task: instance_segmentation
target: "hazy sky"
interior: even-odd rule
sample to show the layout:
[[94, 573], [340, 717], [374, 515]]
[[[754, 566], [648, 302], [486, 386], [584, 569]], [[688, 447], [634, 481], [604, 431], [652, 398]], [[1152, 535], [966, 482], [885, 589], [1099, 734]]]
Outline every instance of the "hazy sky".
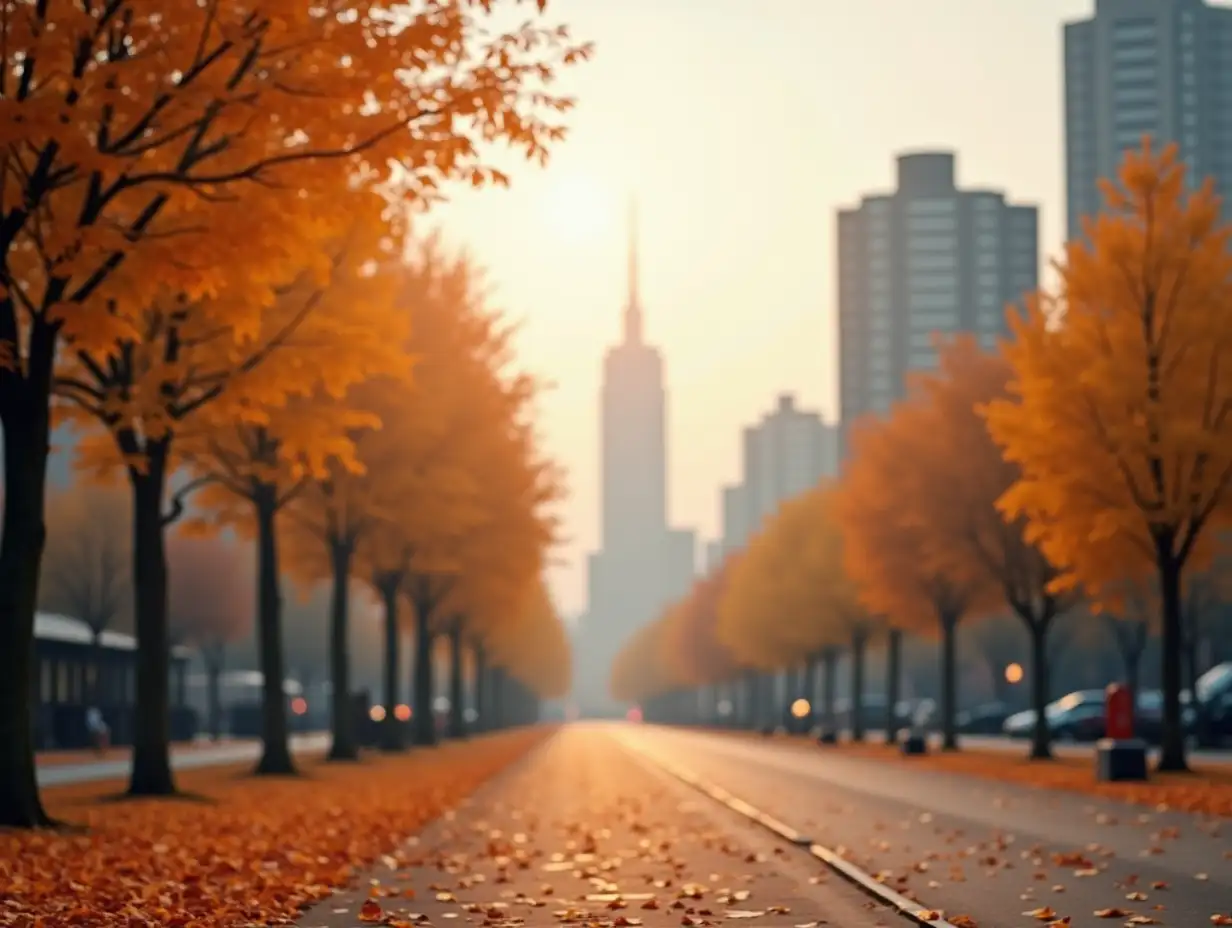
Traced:
[[832, 420], [837, 412], [834, 210], [893, 182], [894, 155], [906, 149], [945, 148], [957, 150], [959, 184], [1002, 187], [1012, 199], [1041, 205], [1044, 254], [1055, 253], [1063, 228], [1061, 23], [1091, 14], [1095, 0], [551, 0], [548, 11], [597, 44], [596, 57], [563, 82], [579, 98], [571, 135], [546, 170], [519, 169], [510, 192], [463, 193], [439, 214], [451, 236], [466, 242], [488, 268], [498, 303], [526, 321], [521, 347], [525, 364], [557, 384], [543, 402], [542, 426], [551, 450], [569, 468], [571, 497], [566, 513], [571, 537], [552, 580], [560, 605], [570, 615], [585, 606], [585, 553], [595, 547], [598, 529], [598, 394], [603, 349], [617, 339], [624, 294], [625, 198], [636, 192], [641, 216], [642, 286], [649, 338], [665, 352], [669, 390], [670, 512], [676, 525], [696, 527], [703, 541], [719, 532], [719, 487], [739, 475], [739, 429], [770, 408], [777, 393], [788, 389]]

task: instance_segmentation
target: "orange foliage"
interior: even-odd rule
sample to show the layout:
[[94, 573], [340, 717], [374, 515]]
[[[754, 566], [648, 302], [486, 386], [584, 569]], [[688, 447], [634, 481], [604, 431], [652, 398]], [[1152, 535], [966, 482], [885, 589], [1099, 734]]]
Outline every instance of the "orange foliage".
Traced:
[[566, 31], [530, 23], [512, 32], [485, 28], [487, 3], [406, 6], [396, 18], [340, 0], [327, 0], [309, 10], [285, 0], [259, 8], [181, 0], [120, 0], [103, 6], [43, 5], [0, 22], [10, 72], [19, 54], [29, 80], [13, 85], [0, 110], [0, 142], [16, 160], [35, 152], [38, 169], [10, 172], [4, 176], [4, 201], [29, 205], [12, 213], [0, 240], [8, 286], [20, 288], [23, 299], [3, 302], [7, 319], [54, 330], [78, 349], [106, 355], [147, 331], [145, 313], [166, 293], [183, 293], [192, 301], [225, 288], [247, 288], [251, 307], [268, 302], [269, 288], [287, 277], [270, 271], [297, 265], [304, 240], [331, 215], [302, 192], [338, 190], [347, 177], [379, 182], [394, 164], [393, 194], [431, 201], [442, 183], [457, 178], [478, 184], [506, 179], [482, 163], [481, 142], [500, 138], [536, 160], [564, 133], [558, 119], [572, 102], [542, 91], [556, 69], [587, 57], [589, 48], [570, 44]]
[[1118, 185], [1105, 184], [1106, 210], [1087, 227], [1089, 241], [1071, 241], [1058, 268], [1062, 278], [1056, 294], [1041, 293], [1011, 321], [1015, 340], [1005, 348], [1012, 371], [1011, 398], [989, 405], [989, 427], [1008, 458], [1022, 467], [1022, 477], [1002, 501], [1007, 513], [1028, 517], [1033, 537], [1065, 572], [1059, 585], [1083, 587], [1088, 594], [1116, 606], [1117, 587], [1128, 574], [1142, 576], [1163, 563], [1180, 564], [1211, 556], [1211, 521], [1226, 514], [1232, 477], [1232, 423], [1225, 411], [1232, 402], [1232, 230], [1219, 224], [1219, 203], [1209, 184], [1189, 195], [1175, 146], [1158, 153], [1148, 146], [1126, 155]]
[[49, 790], [47, 796], [51, 813], [85, 820], [90, 833], [0, 832], [0, 883], [6, 888], [5, 923], [94, 926], [148, 924], [227, 928], [236, 925], [286, 925], [297, 918], [303, 908], [351, 882], [358, 872], [386, 854], [410, 866], [406, 836], [458, 804], [483, 782], [528, 751], [544, 737], [542, 730], [531, 729], [485, 738], [442, 753], [417, 753], [409, 758], [372, 757], [362, 767], [306, 763], [310, 777], [277, 780], [241, 779], [234, 767], [184, 773], [185, 788], [208, 798], [208, 802], [141, 801], [122, 804], [95, 801], [99, 784]]
[[1059, 267], [1060, 285], [1057, 294], [1040, 293], [1011, 323], [1016, 340], [1005, 349], [1013, 372], [1010, 398], [988, 407], [988, 424], [1007, 458], [1021, 467], [1021, 477], [1001, 500], [1006, 514], [1028, 519], [1032, 539], [1063, 572], [1056, 588], [1078, 588], [1115, 609], [1127, 582], [1138, 587], [1152, 570], [1157, 576], [1161, 617], [1163, 714], [1161, 769], [1184, 769], [1185, 743], [1181, 712], [1184, 573], [1207, 566], [1216, 549], [1215, 526], [1232, 512], [1232, 293], [1232, 228], [1220, 223], [1220, 203], [1209, 180], [1194, 193], [1187, 192], [1185, 170], [1174, 145], [1157, 154], [1147, 138], [1141, 151], [1126, 153], [1118, 184], [1104, 184], [1105, 211], [1086, 226], [1087, 238], [1069, 243]]
[[843, 540], [843, 565], [858, 589], [860, 601], [872, 612], [887, 616], [897, 625], [915, 630], [953, 627], [972, 608], [988, 597], [988, 584], [950, 570], [950, 554], [935, 541], [934, 526], [918, 514], [922, 493], [931, 492], [938, 479], [924, 465], [939, 458], [931, 447], [933, 431], [941, 427], [941, 416], [922, 391], [916, 389], [908, 398], [894, 404], [887, 419], [862, 419], [853, 431], [852, 450], [836, 499], [835, 515]]
[[[397, 260], [402, 240], [397, 229], [383, 218], [384, 201], [371, 194], [355, 194], [350, 213], [339, 232], [320, 246], [327, 265], [320, 274], [301, 273], [280, 288], [244, 340], [247, 351], [227, 350], [233, 360], [203, 358], [186, 370], [212, 369], [223, 386], [217, 397], [197, 409], [186, 424], [179, 451], [203, 487], [198, 500], [218, 524], [234, 525], [250, 536], [254, 533], [254, 506], [260, 503], [277, 511], [310, 480], [328, 476], [334, 465], [356, 470], [355, 440], [362, 431], [381, 426], [379, 417], [347, 400], [359, 385], [378, 379], [390, 390], [405, 388], [411, 376], [411, 360], [404, 347], [411, 322], [408, 310], [394, 299], [402, 278]], [[227, 341], [223, 319], [211, 317], [220, 300], [210, 300], [201, 320], [224, 345]], [[205, 351], [221, 348], [203, 337], [193, 341]], [[187, 383], [202, 379], [198, 372]]]
[[239, 639], [251, 632], [256, 601], [252, 554], [246, 547], [222, 537], [202, 538], [173, 533], [168, 539], [169, 619], [173, 640], [204, 649], [216, 648]]

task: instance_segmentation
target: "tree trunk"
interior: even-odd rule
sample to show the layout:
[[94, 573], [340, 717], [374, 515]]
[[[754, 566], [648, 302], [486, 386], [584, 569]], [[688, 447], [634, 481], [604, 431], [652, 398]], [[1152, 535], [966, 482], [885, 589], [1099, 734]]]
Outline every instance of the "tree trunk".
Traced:
[[165, 493], [167, 445], [164, 441], [147, 443], [143, 472], [132, 468], [129, 473], [133, 494], [134, 525], [133, 550], [134, 621], [137, 643], [132, 765], [128, 793], [134, 796], [166, 796], [176, 792], [170, 761], [170, 641], [168, 615], [168, 575], [162, 507]]
[[851, 708], [850, 737], [853, 742], [862, 742], [866, 739], [863, 712], [863, 705], [865, 666], [865, 654], [868, 637], [867, 633], [861, 630], [853, 632], [851, 643]]
[[835, 649], [829, 648], [823, 654], [824, 673], [822, 682], [823, 688], [823, 728], [828, 732], [836, 731], [835, 716], [835, 708], [837, 684], [837, 668], [838, 654]]
[[105, 665], [105, 650], [102, 642], [103, 628], [97, 628], [91, 627], [91, 653], [90, 657], [93, 667], [93, 676], [90, 682], [88, 700], [91, 705], [101, 708], [101, 704], [103, 700], [103, 669]]
[[899, 726], [899, 718], [897, 712], [897, 704], [900, 700], [902, 632], [899, 628], [892, 627], [888, 630], [887, 645], [887, 687], [886, 744], [897, 744]]
[[948, 751], [958, 750], [958, 743], [956, 724], [958, 663], [957, 658], [957, 619], [948, 615], [942, 615], [940, 624], [942, 634], [941, 677], [941, 697], [942, 749]]
[[1170, 543], [1166, 551], [1161, 544], [1157, 560], [1159, 573], [1162, 610], [1162, 669], [1161, 678], [1163, 702], [1162, 710], [1162, 732], [1158, 770], [1168, 772], [1183, 772], [1188, 770], [1180, 697], [1182, 685], [1182, 610], [1181, 595], [1182, 565], [1171, 556]]
[[296, 771], [289, 748], [289, 733], [281, 621], [282, 602], [281, 598], [276, 528], [277, 508], [277, 488], [266, 483], [255, 486], [253, 501], [257, 520], [258, 562], [258, 661], [263, 677], [262, 710], [262, 755], [255, 769], [257, 775], [294, 775]]
[[475, 724], [476, 731], [488, 731], [490, 727], [490, 699], [487, 658], [484, 648], [480, 645], [474, 645], [474, 689], [473, 698], [477, 716]]
[[435, 693], [432, 656], [433, 638], [431, 627], [432, 617], [431, 604], [421, 601], [416, 603], [414, 630], [415, 638], [413, 692], [413, 743], [418, 746], [435, 746], [438, 740], [433, 702]]
[[817, 696], [818, 659], [814, 657], [809, 657], [802, 672], [803, 696], [809, 703], [810, 708], [806, 722], [810, 731], [815, 725], [818, 717]]
[[488, 700], [490, 709], [490, 730], [499, 730], [505, 728], [509, 722], [508, 708], [506, 702], [505, 674], [502, 667], [491, 667], [489, 671], [487, 688], [489, 692]]
[[[34, 703], [33, 694], [35, 663], [34, 628], [40, 567], [46, 536], [44, 509], [47, 458], [49, 453], [49, 401], [55, 332], [38, 323], [30, 330], [31, 348], [30, 365], [25, 375], [0, 367], [0, 423], [3, 427], [4, 481], [3, 527], [0, 533], [0, 827], [39, 827], [51, 824], [39, 797], [34, 752]], [[16, 333], [0, 332], [0, 338], [16, 340]], [[12, 314], [12, 306], [5, 307], [0, 316]], [[35, 348], [41, 345], [43, 350], [36, 355]]]
[[1031, 699], [1035, 717], [1029, 758], [1033, 760], [1052, 759], [1050, 730], [1046, 710], [1049, 703], [1050, 673], [1048, 654], [1048, 633], [1051, 626], [1051, 617], [1044, 615], [1033, 620], [1024, 618], [1031, 640]]
[[333, 539], [330, 547], [332, 586], [330, 630], [330, 664], [332, 693], [331, 744], [327, 759], [333, 761], [352, 761], [358, 759], [359, 751], [354, 729], [354, 711], [350, 690], [349, 667], [349, 584], [354, 544], [348, 539]]
[[449, 625], [450, 661], [450, 692], [449, 737], [459, 739], [466, 737], [465, 702], [463, 672], [463, 655], [462, 622], [456, 617]]
[[385, 635], [384, 650], [383, 699], [385, 714], [381, 724], [380, 742], [382, 750], [390, 752], [402, 751], [404, 747], [403, 721], [397, 718], [396, 709], [399, 704], [400, 641], [401, 633], [398, 609], [398, 599], [402, 578], [399, 573], [379, 573], [376, 583], [384, 608], [384, 627]]
[[214, 741], [220, 740], [222, 727], [222, 714], [220, 684], [220, 679], [224, 664], [225, 654], [223, 644], [202, 651], [206, 662], [207, 692], [207, 726], [210, 737]]

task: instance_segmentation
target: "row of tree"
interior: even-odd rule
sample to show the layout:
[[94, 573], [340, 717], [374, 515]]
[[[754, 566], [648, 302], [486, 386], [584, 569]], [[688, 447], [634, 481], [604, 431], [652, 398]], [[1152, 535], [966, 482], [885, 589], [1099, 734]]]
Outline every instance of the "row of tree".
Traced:
[[1023, 312], [1010, 310], [1011, 337], [991, 352], [964, 336], [939, 345], [939, 369], [918, 376], [887, 415], [855, 423], [842, 478], [786, 502], [741, 552], [630, 641], [614, 667], [613, 688], [623, 698], [641, 701], [763, 669], [833, 667], [838, 648], [850, 649], [857, 693], [865, 649], [872, 635], [889, 634], [889, 703], [896, 701], [898, 647], [904, 630], [941, 639], [941, 721], [946, 747], [955, 747], [957, 629], [972, 617], [1008, 611], [1019, 619], [1031, 637], [1029, 682], [1037, 721], [1031, 756], [1048, 757], [1049, 641], [1060, 617], [1074, 621], [1099, 613], [1129, 622], [1135, 637], [1157, 629], [1161, 639], [1163, 710], [1162, 770], [1186, 768], [1181, 708], [1187, 600], [1193, 607], [1216, 597], [1222, 526], [1232, 508], [1232, 249], [1210, 184], [1190, 193], [1174, 147], [1157, 153], [1148, 144], [1126, 156], [1118, 184], [1105, 183], [1106, 207], [1057, 263], [1057, 290], [1031, 295]]
[[514, 30], [489, 29], [490, 2], [386, 8], [327, 0], [308, 9], [290, 0], [253, 6], [190, 0], [107, 0], [101, 3], [38, 4], [0, 19], [4, 53], [0, 137], [5, 165], [0, 202], [0, 423], [3, 427], [5, 504], [0, 542], [0, 825], [42, 825], [32, 747], [33, 631], [45, 530], [46, 471], [53, 414], [80, 427], [82, 462], [102, 478], [122, 474], [130, 488], [137, 711], [130, 792], [159, 795], [175, 790], [168, 752], [169, 649], [166, 533], [199, 488], [197, 528], [234, 527], [256, 543], [257, 631], [266, 683], [264, 770], [286, 769], [279, 575], [284, 549], [295, 571], [333, 583], [331, 647], [336, 757], [352, 757], [347, 644], [349, 578], [361, 577], [378, 588], [395, 624], [400, 603], [411, 603], [419, 645], [438, 632], [481, 639], [493, 654], [513, 648], [498, 615], [549, 641], [564, 640], [537, 591], [558, 477], [537, 451], [530, 419], [534, 383], [510, 370], [510, 328], [485, 306], [470, 263], [445, 257], [433, 241], [409, 245], [407, 219], [455, 179], [479, 186], [506, 180], [485, 163], [486, 143], [503, 142], [537, 161], [562, 134], [561, 115], [572, 103], [545, 89], [557, 68], [585, 58], [590, 50], [533, 17]]

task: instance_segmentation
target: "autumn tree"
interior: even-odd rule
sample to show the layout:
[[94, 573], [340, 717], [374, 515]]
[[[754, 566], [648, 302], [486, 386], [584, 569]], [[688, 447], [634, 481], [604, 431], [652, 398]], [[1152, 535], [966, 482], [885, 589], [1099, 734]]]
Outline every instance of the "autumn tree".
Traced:
[[246, 374], [234, 374], [236, 394], [199, 411], [192, 427], [181, 439], [181, 454], [197, 481], [206, 484], [199, 497], [202, 505], [212, 510], [215, 523], [237, 526], [256, 540], [258, 587], [258, 657], [264, 679], [262, 753], [257, 773], [284, 774], [293, 772], [285, 701], [282, 697], [283, 660], [278, 520], [291, 500], [312, 480], [328, 478], [337, 468], [359, 469], [354, 450], [357, 433], [381, 425], [375, 414], [347, 400], [347, 393], [370, 379], [379, 379], [389, 390], [407, 387], [412, 363], [405, 352], [408, 312], [393, 301], [400, 275], [394, 258], [399, 238], [381, 216], [382, 201], [375, 197], [352, 217], [352, 225], [328, 246], [330, 269], [326, 280], [297, 278], [282, 290], [265, 314], [254, 340], [266, 356]]
[[[561, 698], [569, 692], [571, 684], [572, 656], [568, 632], [541, 577], [535, 579], [519, 599], [520, 606], [502, 622], [490, 625], [484, 640], [489, 668], [496, 670], [498, 692], [492, 693], [488, 701], [500, 705], [506, 694], [500, 691], [502, 677], [513, 680], [536, 700]], [[537, 705], [523, 715], [537, 717]]]
[[989, 585], [984, 574], [955, 570], [955, 559], [938, 537], [938, 521], [921, 512], [929, 505], [919, 497], [936, 489], [936, 480], [926, 462], [937, 459], [932, 430], [940, 416], [918, 389], [906, 399], [895, 403], [887, 417], [863, 419], [853, 431], [852, 452], [837, 495], [835, 518], [843, 539], [843, 564], [858, 590], [861, 603], [872, 613], [887, 616], [898, 626], [910, 630], [939, 630], [941, 639], [942, 690], [941, 715], [944, 747], [949, 751], [958, 747], [955, 719], [957, 704], [957, 630], [960, 620], [976, 606], [988, 601]]
[[1029, 519], [1033, 539], [1063, 572], [1058, 584], [1082, 587], [1094, 599], [1106, 598], [1117, 578], [1147, 568], [1157, 573], [1161, 614], [1163, 719], [1160, 770], [1184, 770], [1187, 766], [1181, 711], [1184, 580], [1187, 572], [1211, 557], [1215, 524], [1226, 514], [1232, 471], [1232, 380], [1227, 357], [1232, 349], [1232, 250], [1210, 182], [1190, 193], [1175, 145], [1158, 152], [1146, 141], [1142, 150], [1126, 154], [1118, 181], [1103, 184], [1105, 211], [1086, 222], [1083, 238], [1069, 243], [1058, 265], [1057, 291], [1039, 293], [1011, 322], [1014, 339], [1005, 349], [1012, 372], [1009, 397], [990, 406], [987, 419], [994, 438], [1023, 473], [1002, 503], [1007, 515]]
[[841, 647], [850, 647], [852, 659], [853, 738], [862, 738], [861, 710], [866, 646], [878, 623], [861, 604], [846, 574], [842, 558], [843, 542], [834, 514], [834, 488], [824, 483], [783, 503], [751, 542], [735, 570], [719, 615], [719, 636], [735, 654], [745, 654], [776, 667], [796, 664], [802, 656], [821, 655], [825, 668], [825, 714], [830, 724], [837, 657]]
[[910, 468], [896, 478], [903, 491], [901, 516], [911, 522], [931, 564], [956, 587], [984, 590], [988, 606], [1000, 599], [1023, 624], [1031, 639], [1030, 703], [1037, 714], [1030, 756], [1037, 759], [1051, 757], [1048, 723], [1044, 709], [1049, 701], [1048, 639], [1055, 621], [1070, 605], [1073, 597], [1055, 589], [1058, 572], [1028, 535], [1027, 521], [1023, 516], [1005, 517], [997, 504], [1019, 477], [1018, 465], [1003, 458], [987, 429], [981, 411], [986, 405], [1006, 398], [1010, 371], [1001, 355], [981, 350], [972, 336], [960, 336], [939, 344], [939, 366], [935, 372], [916, 374], [907, 399], [893, 414], [916, 432]]
[[[504, 139], [536, 158], [563, 132], [551, 119], [569, 104], [541, 90], [555, 66], [586, 57], [589, 49], [569, 47], [562, 30], [543, 30], [534, 23], [510, 32], [482, 28], [490, 3], [407, 6], [398, 17], [332, 0], [306, 14], [294, 4], [261, 10], [184, 0], [110, 0], [101, 4], [45, 3], [0, 21], [5, 58], [0, 133], [7, 165], [0, 225], [3, 297], [0, 301], [0, 422], [6, 434], [5, 481], [8, 499], [0, 548], [0, 611], [5, 665], [0, 666], [0, 821], [21, 826], [44, 822], [34, 776], [29, 715], [30, 654], [40, 557], [51, 398], [57, 358], [125, 363], [124, 347], [149, 334], [150, 306], [161, 305], [157, 324], [176, 332], [178, 300], [193, 304], [230, 277], [265, 289], [270, 239], [299, 237], [295, 194], [330, 187], [337, 178], [381, 176], [392, 163], [401, 192], [424, 200], [450, 177], [491, 178], [479, 162], [480, 141]], [[173, 786], [158, 734], [138, 734], [132, 784], [138, 792], [165, 792]], [[165, 633], [138, 603], [138, 633], [148, 649], [165, 652]], [[142, 466], [141, 495], [153, 497], [159, 478], [157, 453]], [[143, 700], [160, 701], [151, 661], [138, 678]], [[165, 568], [137, 581], [160, 588], [142, 596], [165, 600]], [[289, 246], [278, 265], [293, 266], [298, 259]], [[162, 362], [179, 365], [175, 351]], [[245, 208], [234, 208], [242, 188]]]
[[126, 488], [79, 483], [55, 493], [49, 498], [47, 512], [48, 534], [40, 584], [40, 608], [79, 619], [90, 628], [96, 648], [101, 648], [101, 635], [127, 616], [131, 601], [131, 537], [128, 531], [130, 504]]
[[619, 701], [643, 705], [648, 701], [671, 691], [676, 685], [664, 638], [670, 612], [665, 612], [655, 620], [638, 628], [619, 650], [612, 664], [609, 687], [613, 697]]
[[[465, 626], [479, 622], [478, 613], [495, 614], [496, 591], [517, 590], [540, 571], [554, 529], [543, 508], [555, 501], [561, 481], [553, 466], [539, 457], [528, 413], [535, 386], [531, 379], [510, 370], [512, 330], [486, 304], [479, 275], [469, 258], [446, 256], [437, 241], [429, 239], [409, 259], [399, 301], [414, 317], [406, 352], [417, 360], [412, 385], [396, 391], [376, 380], [356, 392], [358, 408], [375, 411], [387, 426], [357, 439], [357, 469], [334, 468], [325, 480], [314, 481], [291, 507], [291, 524], [307, 566], [330, 575], [336, 591], [345, 590], [352, 573], [371, 584], [386, 606], [386, 702], [397, 702], [401, 596], [411, 605], [407, 620], [413, 630], [415, 736], [418, 743], [434, 742], [432, 641], [441, 633], [460, 645]], [[335, 613], [334, 693], [346, 693], [345, 614]], [[345, 732], [337, 730], [345, 711], [335, 711], [335, 744], [330, 756], [354, 756]]]
[[174, 532], [168, 539], [169, 623], [174, 637], [197, 649], [204, 662], [207, 680], [207, 730], [215, 740], [221, 735], [222, 713], [219, 681], [224, 668], [227, 648], [249, 634], [252, 628], [255, 602], [254, 573], [250, 555], [242, 545], [220, 536], [201, 538]]
[[740, 669], [737, 658], [718, 637], [719, 607], [725, 593], [733, 560], [722, 563], [708, 575], [697, 580], [688, 594], [682, 601], [663, 643], [668, 652], [665, 659], [674, 665], [673, 676], [686, 686], [696, 689], [707, 688], [711, 690], [735, 677]]

